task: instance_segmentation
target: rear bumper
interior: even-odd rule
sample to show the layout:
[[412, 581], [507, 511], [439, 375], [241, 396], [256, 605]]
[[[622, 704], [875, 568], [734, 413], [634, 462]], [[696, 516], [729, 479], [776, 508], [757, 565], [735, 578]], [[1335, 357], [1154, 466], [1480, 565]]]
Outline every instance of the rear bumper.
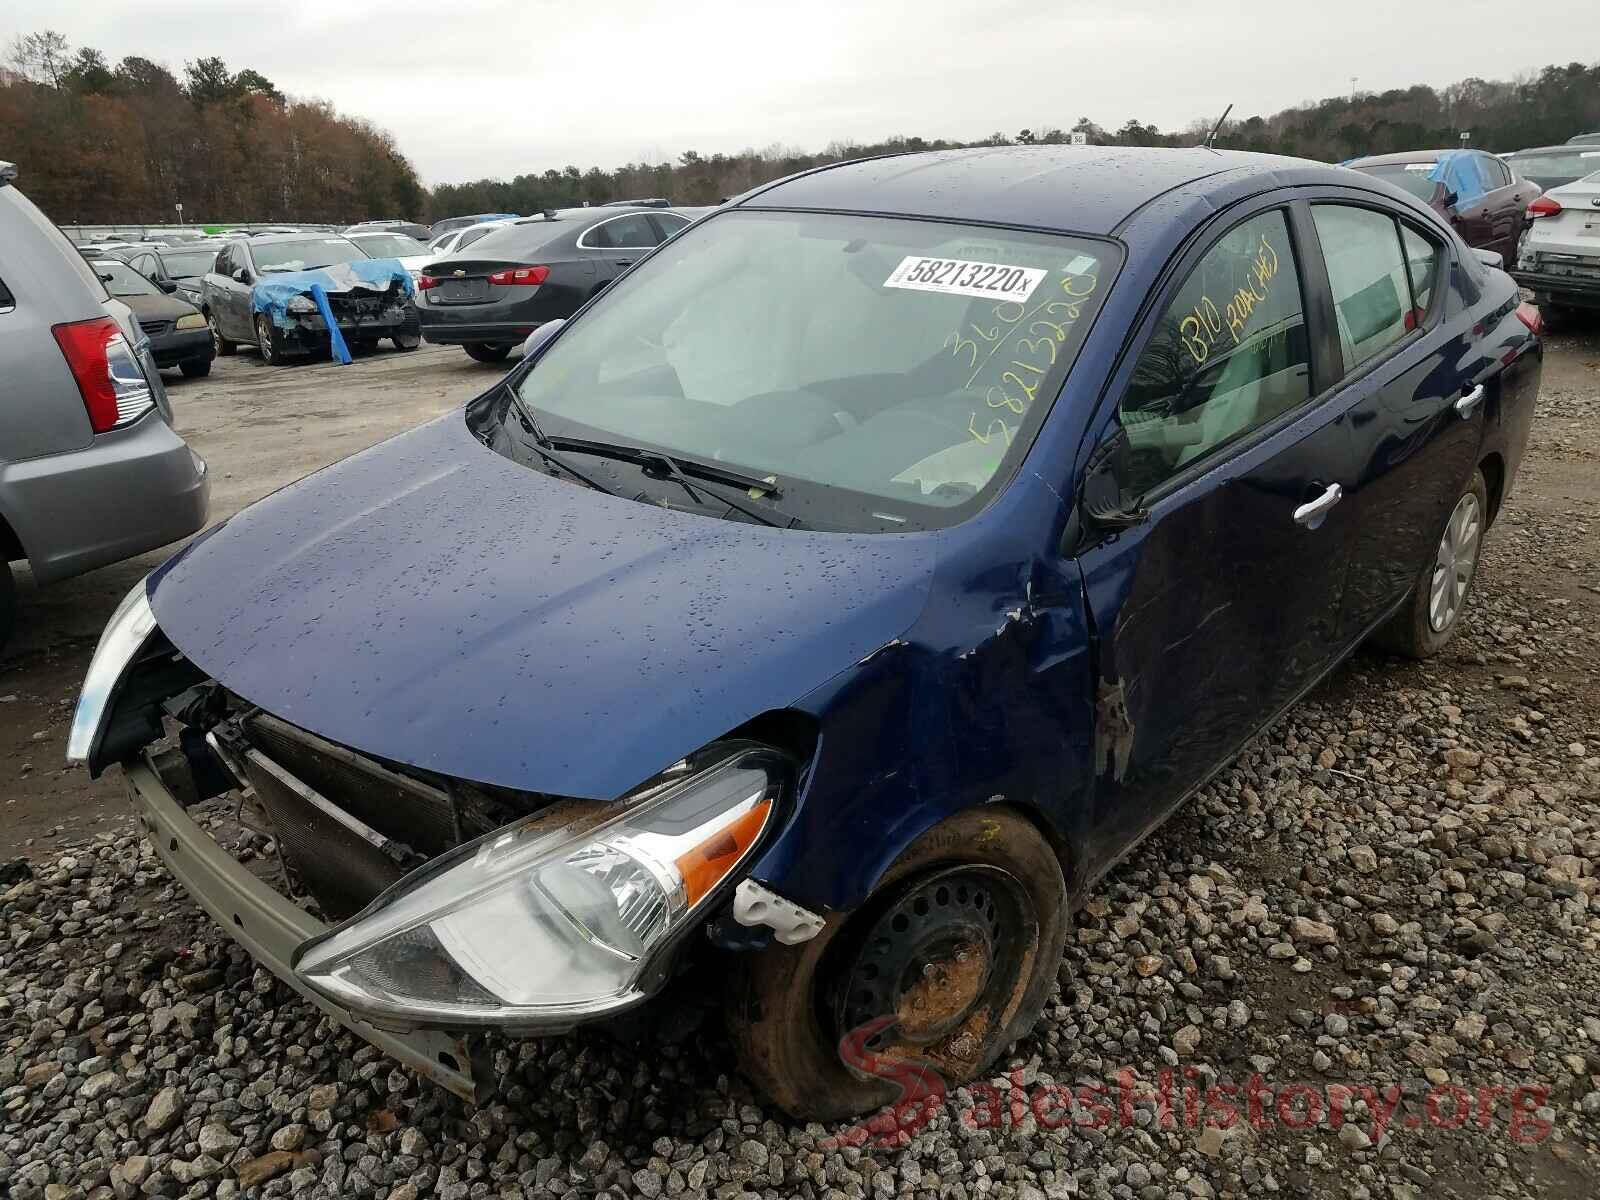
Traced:
[[296, 951], [305, 941], [327, 932], [327, 926], [268, 887], [222, 849], [186, 812], [151, 768], [142, 761], [124, 768], [129, 792], [142, 830], [169, 871], [211, 918], [245, 948], [257, 962], [325, 1014], [397, 1060], [471, 1103], [479, 1100], [466, 1038], [435, 1031], [390, 1032], [371, 1025], [301, 982], [290, 966]]
[[1517, 269], [1510, 271], [1513, 280], [1522, 287], [1534, 292], [1536, 303], [1555, 303], [1581, 307], [1600, 308], [1600, 277], [1575, 276]]
[[423, 316], [421, 323], [421, 332], [423, 339], [433, 344], [456, 345], [494, 343], [515, 344], [520, 342], [543, 322], [535, 321], [495, 322], [443, 322]]
[[151, 338], [151, 352], [158, 366], [163, 368], [172, 367], [188, 361], [212, 361], [215, 352], [212, 336], [207, 328], [178, 332]]
[[0, 466], [0, 506], [16, 531], [38, 582], [46, 583], [119, 561], [183, 538], [203, 526], [208, 509], [209, 479], [205, 462], [154, 412], [126, 428], [95, 436], [89, 447]]

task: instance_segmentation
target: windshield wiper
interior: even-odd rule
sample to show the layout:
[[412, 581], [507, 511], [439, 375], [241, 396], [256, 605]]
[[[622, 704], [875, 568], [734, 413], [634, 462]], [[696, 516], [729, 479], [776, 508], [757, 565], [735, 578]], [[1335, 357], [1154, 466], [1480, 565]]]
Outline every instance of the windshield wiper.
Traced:
[[563, 471], [588, 486], [605, 494], [614, 496], [619, 495], [615, 490], [599, 482], [586, 473], [575, 468], [562, 456], [556, 452], [548, 435], [544, 433], [533, 413], [522, 402], [516, 388], [503, 379], [500, 385], [509, 395], [518, 414], [534, 441], [532, 449], [548, 465]]
[[712, 497], [758, 522], [771, 527], [804, 527], [800, 519], [772, 506], [765, 512], [691, 481], [689, 476], [742, 489], [759, 490], [769, 497], [781, 494], [774, 480], [763, 479], [714, 464], [708, 464], [626, 444], [547, 434], [515, 388], [503, 380], [501, 385], [509, 394], [536, 441], [535, 451], [550, 462], [599, 490], [615, 495], [616, 491], [604, 487], [570, 466], [557, 452], [564, 450], [610, 458], [659, 471], [684, 488], [692, 498]]
[[[681, 458], [659, 451], [624, 444], [559, 436], [552, 437], [552, 445], [560, 449], [596, 455], [633, 463], [647, 470], [654, 469], [680, 485], [692, 496], [710, 497], [764, 525], [781, 528], [802, 527], [800, 519], [771, 505], [765, 512], [723, 493], [706, 488], [705, 481], [772, 496], [781, 494], [774, 480], [760, 478], [717, 465]], [[705, 482], [691, 482], [690, 476]]]

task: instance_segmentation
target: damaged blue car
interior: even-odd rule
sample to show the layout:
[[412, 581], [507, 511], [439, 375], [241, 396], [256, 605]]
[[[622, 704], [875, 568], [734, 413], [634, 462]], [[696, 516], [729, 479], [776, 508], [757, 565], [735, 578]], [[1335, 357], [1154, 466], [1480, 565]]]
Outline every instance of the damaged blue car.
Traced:
[[348, 362], [350, 349], [370, 351], [385, 337], [399, 350], [415, 350], [421, 342], [413, 275], [395, 258], [372, 258], [355, 242], [339, 235], [298, 232], [234, 239], [219, 251], [212, 269], [200, 282], [200, 308], [209, 325], [217, 356], [233, 355], [239, 344], [255, 345], [264, 363], [276, 366], [296, 357], [336, 357]]
[[[1369, 175], [1297, 160], [1195, 149], [1013, 147], [886, 157], [827, 167], [756, 189], [667, 241], [567, 321], [538, 328], [513, 372], [461, 409], [272, 494], [193, 542], [131, 592], [106, 628], [81, 694], [68, 753], [97, 773], [120, 763], [141, 825], [176, 879], [259, 962], [338, 1021], [463, 1097], [493, 1087], [475, 1051], [485, 1030], [528, 1036], [621, 1019], [685, 976], [717, 983], [742, 1071], [793, 1115], [834, 1118], [894, 1100], [907, 1064], [930, 1064], [951, 1087], [980, 1076], [1031, 1027], [1053, 991], [1073, 909], [1112, 865], [1350, 652], [1368, 639], [1421, 658], [1454, 635], [1527, 438], [1543, 359], [1537, 314], [1426, 205]], [[234, 861], [195, 817], [225, 809], [273, 837], [270, 879]]]

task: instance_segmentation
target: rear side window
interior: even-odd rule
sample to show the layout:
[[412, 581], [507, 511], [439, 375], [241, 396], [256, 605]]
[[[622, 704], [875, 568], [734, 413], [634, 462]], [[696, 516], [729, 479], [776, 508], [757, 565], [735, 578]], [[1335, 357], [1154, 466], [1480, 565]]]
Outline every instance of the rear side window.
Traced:
[[652, 215], [652, 219], [659, 232], [660, 241], [671, 236], [690, 223], [689, 219], [673, 214], [666, 214], [658, 213]]
[[663, 239], [646, 214], [642, 213], [606, 221], [586, 231], [581, 240], [586, 247], [603, 248], [644, 248], [656, 245]]
[[1403, 338], [1416, 324], [1397, 221], [1382, 212], [1352, 206], [1321, 204], [1312, 206], [1313, 217], [1326, 262], [1346, 370], [1351, 370], [1375, 357]]
[[1127, 469], [1121, 472], [1123, 486], [1137, 496], [1168, 477], [1306, 402], [1311, 396], [1309, 344], [1305, 326], [1300, 279], [1284, 214], [1276, 209], [1236, 225], [1205, 253], [1168, 307], [1138, 361], [1119, 410], [1129, 443]]
[[1412, 227], [1402, 223], [1401, 229], [1408, 273], [1414, 300], [1414, 321], [1420, 323], [1430, 307], [1442, 259], [1442, 250], [1438, 243], [1420, 233]]
[[61, 258], [83, 281], [98, 302], [110, 298], [98, 276], [74, 244], [30, 201], [13, 186], [0, 190], [0, 227], [5, 227], [5, 240], [27, 235], [26, 228], [20, 230], [10, 224], [8, 217], [14, 216], [41, 235], [58, 251]]
[[485, 225], [470, 229], [459, 236], [455, 249], [462, 249], [480, 240], [494, 230], [493, 226]]

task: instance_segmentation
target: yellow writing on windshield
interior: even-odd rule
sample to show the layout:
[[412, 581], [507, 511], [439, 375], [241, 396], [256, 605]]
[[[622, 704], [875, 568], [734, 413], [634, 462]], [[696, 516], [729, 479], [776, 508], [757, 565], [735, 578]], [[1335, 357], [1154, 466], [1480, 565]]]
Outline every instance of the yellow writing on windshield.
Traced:
[[948, 335], [943, 346], [972, 370], [965, 387], [973, 391], [982, 390], [983, 409], [975, 409], [969, 420], [969, 435], [982, 444], [1010, 445], [1021, 418], [1029, 411], [1069, 335], [1096, 291], [1098, 280], [1095, 274], [1065, 274], [1054, 290], [1047, 289], [1040, 301], [1029, 308], [1018, 302], [996, 303], [985, 318], [970, 322]]

